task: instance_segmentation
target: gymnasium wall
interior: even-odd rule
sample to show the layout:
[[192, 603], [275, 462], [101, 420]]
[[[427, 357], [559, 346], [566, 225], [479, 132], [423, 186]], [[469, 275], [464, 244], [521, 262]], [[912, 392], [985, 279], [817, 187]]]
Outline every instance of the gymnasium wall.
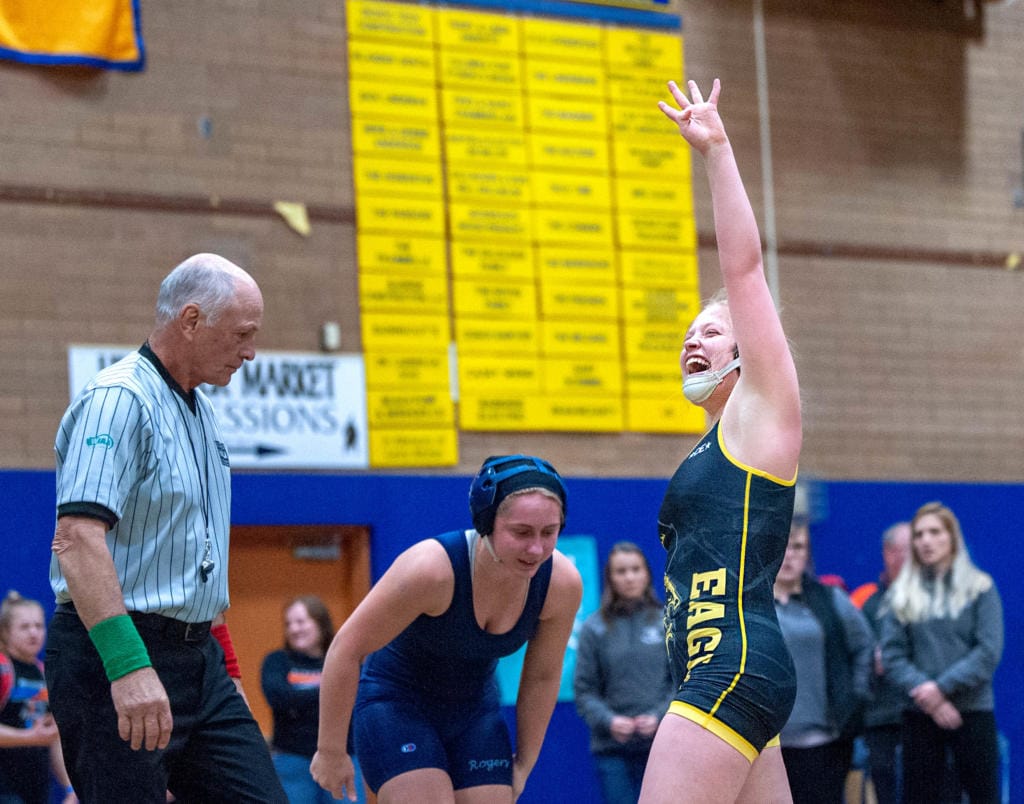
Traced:
[[[1024, 383], [1024, 365], [1016, 335], [1024, 326], [1015, 254], [1024, 246], [1024, 210], [1013, 205], [1021, 184], [1024, 57], [1024, 5], [980, 2], [969, 20], [958, 3], [911, 0], [902, 3], [769, 0], [764, 3], [764, 70], [758, 70], [753, 0], [672, 4], [683, 20], [686, 74], [705, 83], [719, 75], [725, 84], [721, 105], [764, 233], [775, 221], [781, 305], [800, 371], [806, 415], [803, 471], [831, 478], [1016, 481], [1024, 427], [1024, 407], [1010, 403]], [[67, 399], [66, 349], [69, 343], [138, 344], [149, 329], [157, 282], [182, 257], [203, 249], [220, 252], [251, 270], [264, 288], [267, 307], [262, 348], [316, 351], [321, 321], [340, 321], [343, 351], [360, 351], [343, 4], [332, 0], [298, 0], [292, 3], [143, 3], [147, 70], [132, 74], [0, 63], [5, 112], [0, 118], [0, 237], [6, 257], [0, 267], [0, 466], [24, 468], [52, 467], [52, 434]], [[596, 476], [662, 477], [696, 438], [637, 434], [461, 433], [459, 465], [437, 472], [470, 472], [487, 454], [518, 449], [545, 454], [564, 470]], [[694, 166], [694, 188], [704, 293], [719, 285], [707, 193], [700, 166]], [[309, 209], [313, 232], [306, 238], [290, 230], [271, 208], [276, 200], [303, 201]], [[762, 182], [762, 144], [770, 145], [772, 184]]]

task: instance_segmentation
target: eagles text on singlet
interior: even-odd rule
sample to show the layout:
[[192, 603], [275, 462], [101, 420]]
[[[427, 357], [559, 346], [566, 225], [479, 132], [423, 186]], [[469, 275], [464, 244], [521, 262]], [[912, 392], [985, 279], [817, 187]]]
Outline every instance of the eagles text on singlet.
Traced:
[[687, 675], [684, 681], [688, 680], [691, 668], [711, 661], [722, 637], [721, 630], [712, 624], [721, 621], [725, 618], [725, 604], [707, 599], [712, 597], [720, 598], [726, 595], [726, 568], [720, 568], [712, 571], [699, 572], [692, 575], [686, 622], [688, 660], [686, 665]]

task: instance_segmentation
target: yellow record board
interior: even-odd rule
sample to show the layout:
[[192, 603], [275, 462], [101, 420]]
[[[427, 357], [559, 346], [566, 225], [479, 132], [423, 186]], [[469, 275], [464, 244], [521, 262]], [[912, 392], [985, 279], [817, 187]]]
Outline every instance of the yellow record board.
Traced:
[[[680, 397], [678, 359], [682, 333], [699, 307], [699, 290], [689, 151], [656, 106], [669, 79], [683, 79], [683, 39], [670, 2], [622, 2], [559, 4], [559, 18], [540, 0], [435, 5], [391, 0], [350, 0], [347, 4], [348, 62], [362, 331], [366, 355], [372, 466], [419, 465], [456, 460], [457, 429], [687, 432], [703, 430], [703, 414]], [[454, 383], [446, 404], [442, 387], [454, 373]]]

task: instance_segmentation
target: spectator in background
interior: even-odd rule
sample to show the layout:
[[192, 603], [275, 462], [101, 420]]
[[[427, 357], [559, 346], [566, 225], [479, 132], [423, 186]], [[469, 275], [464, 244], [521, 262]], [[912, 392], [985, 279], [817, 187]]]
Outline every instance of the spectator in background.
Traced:
[[864, 714], [864, 741], [867, 747], [869, 776], [875, 792], [878, 804], [898, 804], [900, 798], [899, 752], [903, 710], [907, 695], [887, 677], [882, 663], [880, 638], [884, 596], [899, 573], [910, 551], [911, 529], [909, 522], [898, 522], [887, 528], [882, 535], [882, 556], [884, 568], [877, 581], [857, 587], [850, 599], [861, 609], [874, 634], [875, 644], [873, 655], [871, 681], [871, 697]]
[[[883, 569], [877, 582], [870, 582], [860, 585], [851, 593], [850, 597], [855, 606], [864, 610], [866, 601], [880, 592], [884, 594], [898, 574], [910, 551], [910, 524], [906, 522], [898, 522], [885, 529], [882, 538], [882, 549]], [[875, 600], [880, 601], [880, 596]]]
[[591, 730], [590, 749], [594, 755], [604, 804], [635, 804], [639, 797], [648, 756], [659, 723], [673, 697], [674, 690], [664, 643], [663, 604], [655, 596], [649, 563], [641, 549], [633, 542], [621, 541], [613, 545], [604, 568], [604, 585], [600, 607], [584, 621], [579, 637], [574, 682], [576, 709]]
[[[272, 758], [290, 804], [328, 804], [336, 800], [313, 780], [310, 770], [310, 763], [316, 750], [319, 715], [320, 684], [325, 654], [335, 633], [330, 614], [322, 599], [312, 595], [302, 595], [291, 600], [284, 606], [284, 647], [267, 655], [262, 664], [261, 675], [262, 691], [273, 713]], [[355, 774], [354, 788], [359, 802], [365, 801], [365, 793], [359, 767], [353, 759]]]
[[51, 789], [51, 769], [64, 791], [64, 803], [71, 804], [77, 801], [64, 767], [57, 727], [50, 714], [42, 664], [38, 658], [46, 639], [45, 617], [41, 604], [24, 598], [12, 590], [0, 605], [0, 801], [4, 804], [49, 804]]
[[794, 518], [785, 556], [774, 583], [776, 611], [783, 636], [795, 660], [797, 679], [796, 702], [780, 736], [784, 761], [794, 804], [843, 804], [845, 781], [851, 766], [854, 737], [860, 729], [863, 707], [868, 697], [871, 654], [873, 642], [868, 624], [841, 588], [820, 583], [807, 569], [810, 553], [809, 527], [806, 518]]
[[961, 783], [972, 804], [999, 802], [999, 755], [992, 680], [1002, 654], [1004, 636], [1001, 598], [991, 576], [977, 568], [970, 559], [957, 518], [949, 508], [935, 501], [919, 508], [912, 521], [911, 554], [887, 593], [882, 632], [882, 660], [888, 677], [909, 696], [904, 713], [902, 743], [905, 804], [930, 804], [940, 799], [946, 748], [951, 748]]

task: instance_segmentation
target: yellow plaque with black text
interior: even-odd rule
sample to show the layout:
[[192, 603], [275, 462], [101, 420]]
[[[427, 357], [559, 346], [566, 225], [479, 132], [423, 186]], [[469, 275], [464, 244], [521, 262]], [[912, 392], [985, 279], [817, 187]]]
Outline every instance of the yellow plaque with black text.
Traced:
[[389, 197], [424, 197], [442, 201], [443, 187], [441, 166], [438, 162], [405, 160], [378, 159], [357, 155], [353, 164], [353, 175], [357, 198], [375, 195]]
[[407, 389], [411, 387], [447, 390], [450, 382], [449, 364], [447, 352], [438, 353], [380, 351], [365, 355], [366, 384], [368, 389], [379, 390]]
[[424, 428], [422, 429], [371, 429], [369, 441], [371, 466], [383, 468], [454, 465], [458, 463], [458, 433], [452, 428]]
[[446, 350], [450, 341], [448, 317], [443, 315], [421, 315], [413, 316], [382, 313], [365, 312], [360, 315], [363, 346], [366, 351], [415, 351], [421, 349], [430, 349], [441, 352]]
[[602, 61], [604, 53], [604, 29], [598, 26], [534, 17], [527, 17], [522, 22], [522, 39], [527, 57], [531, 59], [540, 58], [555, 59], [572, 64], [591, 63], [598, 64]]
[[351, 78], [349, 84], [349, 102], [352, 115], [356, 118], [369, 118], [387, 120], [412, 118], [426, 120], [436, 124], [439, 108], [437, 95], [433, 85], [413, 85], [386, 83], [377, 83], [373, 78]]
[[500, 356], [504, 354], [512, 354], [518, 356], [537, 355], [540, 345], [537, 321], [493, 320], [457, 317], [455, 321], [456, 342], [460, 356], [470, 354]]
[[419, 275], [445, 277], [447, 272], [446, 251], [444, 240], [440, 237], [408, 237], [397, 235], [356, 232], [358, 266], [360, 273], [382, 273], [392, 275]]
[[426, 313], [448, 316], [448, 287], [444, 277], [428, 276], [421, 277], [395, 276], [366, 272], [359, 275], [359, 293], [361, 309], [365, 311], [422, 314]]
[[444, 203], [440, 200], [409, 198], [394, 198], [374, 196], [359, 197], [356, 210], [357, 228], [361, 231], [388, 232], [399, 232], [406, 234], [443, 236], [445, 231]]
[[520, 358], [507, 356], [496, 359], [492, 356], [464, 355], [458, 360], [458, 374], [460, 388], [470, 389], [470, 393], [480, 393], [484, 391], [498, 391], [511, 394], [535, 394], [541, 392], [541, 361], [537, 358], [524, 357]]
[[351, 41], [348, 49], [350, 78], [365, 79], [382, 82], [393, 81], [421, 83], [434, 83], [436, 73], [435, 50], [428, 47], [416, 47], [387, 44], [378, 41], [362, 40]]
[[520, 22], [516, 17], [465, 10], [447, 9], [438, 16], [438, 38], [442, 48], [449, 49], [469, 50], [480, 53], [494, 53], [501, 52], [515, 54], [519, 52]]
[[435, 38], [435, 11], [428, 6], [383, 2], [376, 0], [347, 0], [345, 5], [347, 32], [350, 41], [357, 41], [363, 38], [410, 44], [431, 45]]
[[497, 243], [461, 241], [451, 244], [452, 274], [453, 279], [474, 278], [500, 280], [527, 281], [532, 282], [535, 275], [533, 250], [524, 242], [516, 243]]
[[440, 157], [440, 136], [436, 122], [427, 123], [405, 120], [363, 119], [352, 120], [353, 152], [358, 156], [390, 158], [396, 157], [427, 160], [437, 162]]
[[522, 319], [535, 319], [537, 315], [536, 295], [534, 286], [530, 284], [509, 282], [503, 283], [461, 279], [456, 279], [453, 284], [454, 309], [458, 316], [496, 317]]

